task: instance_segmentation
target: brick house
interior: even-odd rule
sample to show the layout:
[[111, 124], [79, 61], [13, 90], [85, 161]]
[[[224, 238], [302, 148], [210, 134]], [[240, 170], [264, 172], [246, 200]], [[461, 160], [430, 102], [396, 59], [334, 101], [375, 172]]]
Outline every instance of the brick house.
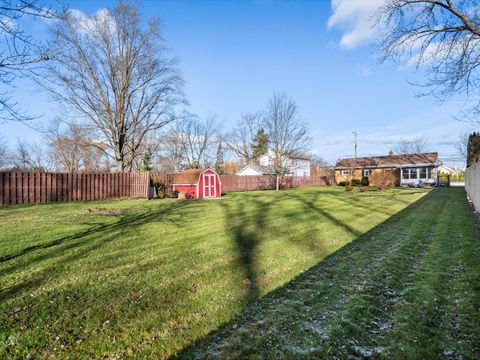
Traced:
[[335, 167], [335, 181], [337, 184], [343, 181], [350, 181], [353, 179], [360, 179], [363, 177], [368, 177], [375, 172], [382, 171], [386, 171], [393, 172], [396, 178], [396, 185], [410, 185], [429, 184], [433, 185], [437, 183], [437, 178], [438, 166], [440, 165], [437, 152], [410, 154], [395, 155], [391, 152], [387, 156], [347, 158], [338, 160]]

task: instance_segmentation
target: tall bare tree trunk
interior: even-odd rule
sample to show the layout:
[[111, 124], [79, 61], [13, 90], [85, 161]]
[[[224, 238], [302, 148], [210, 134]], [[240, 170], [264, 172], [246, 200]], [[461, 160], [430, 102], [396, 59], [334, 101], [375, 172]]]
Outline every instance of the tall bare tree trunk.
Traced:
[[43, 76], [39, 81], [53, 94], [54, 98], [74, 111], [75, 115], [85, 120], [82, 125], [89, 126], [103, 147], [103, 151], [115, 160], [118, 172], [131, 171], [132, 164], [140, 155], [147, 136], [159, 130], [179, 117], [177, 105], [182, 105], [184, 100], [182, 88], [183, 82], [176, 68], [176, 60], [169, 57], [163, 43], [158, 20], [146, 21], [140, 12], [138, 6], [132, 3], [121, 1], [104, 13], [91, 16], [81, 15], [74, 11], [68, 11], [51, 27], [53, 48], [50, 62], [46, 63], [50, 76]]

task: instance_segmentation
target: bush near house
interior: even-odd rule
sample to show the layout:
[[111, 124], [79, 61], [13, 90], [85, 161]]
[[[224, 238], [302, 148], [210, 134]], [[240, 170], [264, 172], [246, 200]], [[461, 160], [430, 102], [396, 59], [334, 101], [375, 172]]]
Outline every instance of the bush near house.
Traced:
[[350, 182], [348, 181], [342, 181], [337, 184], [340, 186], [349, 186], [350, 184]]
[[361, 184], [361, 180], [359, 179], [352, 179], [351, 181], [351, 185], [354, 186], [360, 186]]
[[371, 174], [369, 180], [370, 185], [372, 185], [376, 187], [380, 190], [384, 190], [388, 188], [391, 188], [395, 186], [396, 179], [394, 173], [390, 171], [376, 171]]
[[361, 182], [361, 186], [369, 186], [369, 178], [364, 176], [363, 178], [362, 176]]

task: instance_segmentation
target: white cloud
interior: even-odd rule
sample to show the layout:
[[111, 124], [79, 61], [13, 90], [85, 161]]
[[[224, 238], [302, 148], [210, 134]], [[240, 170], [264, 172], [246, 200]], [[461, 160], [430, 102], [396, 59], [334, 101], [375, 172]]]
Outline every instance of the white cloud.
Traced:
[[105, 23], [109, 25], [113, 32], [115, 27], [112, 17], [107, 9], [101, 9], [91, 15], [88, 15], [79, 10], [75, 9], [70, 9], [69, 12], [70, 15], [75, 21], [78, 25], [81, 32], [85, 34], [91, 33], [95, 27], [95, 23]]
[[328, 29], [339, 28], [345, 31], [340, 40], [340, 45], [345, 48], [350, 49], [373, 40], [378, 31], [378, 27], [374, 25], [376, 20], [374, 16], [375, 12], [384, 4], [385, 0], [332, 0], [332, 14], [328, 20]]

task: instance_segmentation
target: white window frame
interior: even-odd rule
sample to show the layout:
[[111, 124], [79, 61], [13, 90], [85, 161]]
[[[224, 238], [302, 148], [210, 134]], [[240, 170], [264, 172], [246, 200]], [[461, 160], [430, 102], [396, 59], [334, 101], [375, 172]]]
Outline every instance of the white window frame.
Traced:
[[370, 175], [370, 169], [364, 169], [363, 172], [363, 177], [369, 177]]
[[[401, 169], [401, 179], [404, 180], [427, 180], [431, 178], [432, 171], [427, 167], [419, 167], [417, 168], [405, 168]], [[420, 177], [421, 171], [421, 169], [425, 169], [425, 177]], [[404, 177], [403, 170], [408, 171], [408, 178]], [[414, 177], [416, 178], [412, 178], [412, 175], [416, 176]]]
[[341, 170], [341, 174], [342, 176], [346, 176], [350, 175], [350, 170]]

